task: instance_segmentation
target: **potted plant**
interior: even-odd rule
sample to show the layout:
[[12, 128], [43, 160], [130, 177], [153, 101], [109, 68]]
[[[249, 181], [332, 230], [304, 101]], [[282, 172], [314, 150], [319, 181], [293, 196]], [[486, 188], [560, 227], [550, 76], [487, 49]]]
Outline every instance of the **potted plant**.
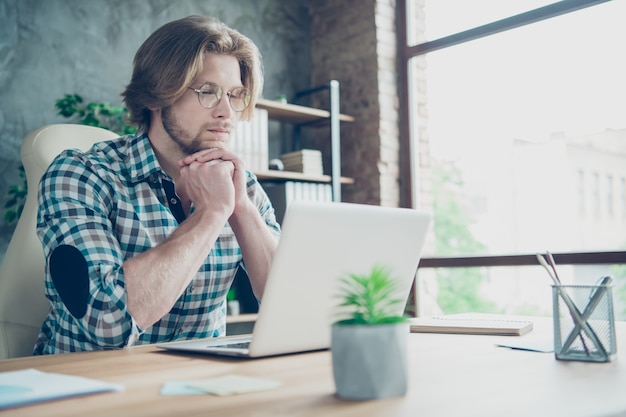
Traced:
[[[80, 124], [104, 128], [115, 132], [121, 135], [131, 134], [136, 132], [137, 128], [128, 122], [129, 115], [128, 110], [122, 106], [115, 106], [105, 102], [90, 102], [83, 105], [83, 98], [76, 94], [66, 94], [63, 98], [56, 100], [54, 106], [57, 110], [57, 114]], [[16, 223], [20, 216], [24, 206], [28, 188], [24, 167], [20, 164], [18, 168], [21, 184], [10, 185], [8, 191], [8, 200], [5, 204], [5, 213], [3, 219], [6, 224]]]
[[332, 325], [331, 338], [331, 349], [334, 378], [337, 396], [341, 398], [359, 400], [384, 398], [405, 395], [407, 387], [407, 339], [409, 332], [408, 318], [397, 313], [403, 311], [405, 300], [397, 296], [396, 281], [391, 278], [388, 270], [381, 266], [376, 266], [367, 274], [350, 274], [340, 279], [341, 302], [339, 306], [339, 319]]

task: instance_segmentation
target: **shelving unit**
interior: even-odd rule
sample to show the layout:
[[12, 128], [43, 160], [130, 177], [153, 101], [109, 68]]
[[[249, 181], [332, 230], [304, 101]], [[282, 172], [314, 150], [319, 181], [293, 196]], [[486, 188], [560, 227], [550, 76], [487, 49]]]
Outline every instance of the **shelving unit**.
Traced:
[[339, 83], [335, 79], [326, 84], [297, 93], [296, 99], [312, 94], [328, 90], [330, 97], [330, 110], [326, 110], [294, 104], [262, 99], [257, 100], [256, 108], [268, 110], [268, 118], [279, 122], [293, 124], [296, 129], [311, 126], [330, 126], [331, 158], [331, 175], [313, 176], [295, 172], [285, 171], [273, 171], [255, 172], [260, 181], [268, 181], [287, 180], [331, 183], [333, 201], [341, 201], [341, 184], [354, 184], [354, 179], [341, 176], [340, 133], [340, 122], [354, 122], [354, 117], [339, 113]]
[[[340, 133], [340, 123], [348, 123], [356, 121], [354, 117], [339, 113], [339, 84], [336, 80], [329, 83], [298, 93], [296, 99], [315, 93], [328, 91], [330, 100], [330, 110], [309, 107], [291, 103], [285, 103], [264, 99], [257, 99], [256, 108], [267, 110], [268, 119], [282, 123], [287, 123], [293, 125], [295, 131], [304, 127], [326, 128], [330, 129], [329, 139], [331, 144], [331, 175], [314, 176], [292, 171], [276, 171], [272, 170], [254, 171], [254, 173], [261, 182], [285, 182], [290, 181], [331, 184], [333, 201], [341, 201], [341, 184], [354, 184], [354, 179], [341, 176]], [[242, 313], [256, 313], [259, 308], [244, 270], [240, 269], [237, 273], [233, 286], [237, 291], [237, 295]], [[237, 325], [230, 324], [231, 332], [237, 332]], [[295, 143], [294, 149], [300, 149], [299, 143]], [[253, 323], [245, 323], [250, 326]]]
[[[332, 178], [330, 175], [314, 176], [292, 171], [259, 171], [254, 173], [259, 180], [291, 180], [298, 181], [319, 182], [328, 183], [332, 182]], [[354, 184], [354, 180], [352, 178], [344, 177], [340, 177], [340, 182], [343, 184]]]
[[[272, 120], [300, 125], [322, 123], [326, 123], [330, 120], [331, 114], [329, 111], [300, 105], [275, 101], [264, 99], [257, 99], [256, 107], [268, 110], [269, 116]], [[343, 114], [338, 114], [339, 120], [343, 122], [355, 122], [354, 117]]]

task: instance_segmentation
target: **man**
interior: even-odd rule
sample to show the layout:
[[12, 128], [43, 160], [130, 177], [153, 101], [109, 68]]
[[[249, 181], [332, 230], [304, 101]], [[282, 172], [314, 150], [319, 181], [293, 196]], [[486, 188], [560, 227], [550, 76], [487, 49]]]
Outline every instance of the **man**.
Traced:
[[140, 127], [137, 134], [97, 144], [85, 154], [74, 149], [63, 153], [51, 165], [40, 183], [40, 208], [37, 227], [46, 258], [46, 294], [52, 308], [44, 322], [34, 352], [38, 354], [121, 348], [131, 345], [201, 337], [222, 336], [225, 332], [226, 295], [238, 268], [244, 265], [256, 296], [260, 300], [280, 232], [272, 206], [253, 174], [247, 171], [242, 160], [227, 149], [236, 121], [251, 117], [256, 98], [262, 88], [262, 62], [254, 42], [214, 19], [192, 16], [165, 24], [148, 38], [135, 55], [132, 79], [122, 95], [134, 121]]

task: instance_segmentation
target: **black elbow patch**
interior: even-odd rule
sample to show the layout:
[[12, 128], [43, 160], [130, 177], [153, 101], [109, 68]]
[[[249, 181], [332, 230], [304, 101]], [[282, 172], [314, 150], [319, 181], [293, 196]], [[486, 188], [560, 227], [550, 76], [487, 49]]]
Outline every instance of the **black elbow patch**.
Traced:
[[75, 318], [79, 319], [85, 316], [87, 310], [87, 306], [89, 291], [89, 283], [88, 268], [86, 260], [78, 249], [69, 245], [59, 245], [52, 253], [50, 257], [50, 274], [57, 291], [66, 307]]

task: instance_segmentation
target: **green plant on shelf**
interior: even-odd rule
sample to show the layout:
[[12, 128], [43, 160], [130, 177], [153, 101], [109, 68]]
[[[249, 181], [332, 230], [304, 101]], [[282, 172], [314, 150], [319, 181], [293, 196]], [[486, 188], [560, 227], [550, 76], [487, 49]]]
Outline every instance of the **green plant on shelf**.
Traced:
[[122, 135], [131, 134], [136, 132], [137, 128], [129, 123], [129, 114], [127, 109], [122, 106], [115, 106], [109, 103], [103, 102], [91, 102], [84, 104], [83, 98], [76, 94], [67, 94], [63, 97], [55, 102], [55, 107], [58, 111], [57, 114], [68, 119], [73, 119], [78, 123], [107, 129]]
[[[116, 106], [106, 102], [90, 102], [85, 104], [83, 98], [77, 94], [66, 94], [63, 98], [56, 100], [54, 106], [57, 110], [57, 114], [75, 123], [103, 128], [114, 132], [120, 135], [134, 134], [138, 128], [129, 123], [129, 114], [127, 109], [122, 106]], [[8, 199], [4, 205], [5, 211], [3, 219], [6, 224], [11, 224], [17, 222], [23, 209], [28, 189], [27, 180], [23, 165], [20, 164], [18, 168], [21, 182], [18, 184], [10, 185], [7, 192]]]

